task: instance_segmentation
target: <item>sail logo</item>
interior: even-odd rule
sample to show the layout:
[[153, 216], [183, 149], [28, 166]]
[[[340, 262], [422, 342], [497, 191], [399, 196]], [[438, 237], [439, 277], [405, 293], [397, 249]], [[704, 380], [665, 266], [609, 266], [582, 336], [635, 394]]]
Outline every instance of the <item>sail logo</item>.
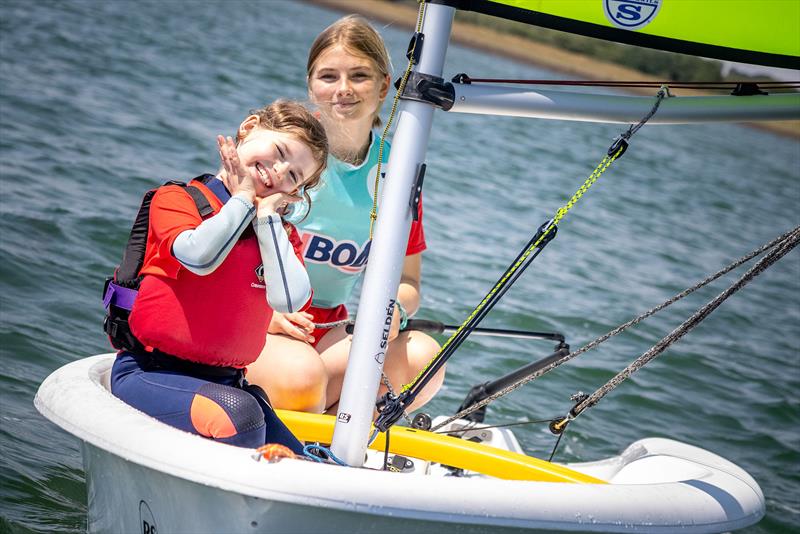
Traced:
[[619, 28], [631, 30], [637, 30], [642, 28], [651, 22], [656, 16], [661, 6], [662, 0], [604, 0], [604, 11], [607, 19], [615, 26]]
[[357, 273], [363, 271], [366, 265], [370, 250], [371, 240], [366, 241], [362, 246], [351, 240], [344, 240], [338, 241], [327, 236], [310, 232], [306, 232], [301, 235], [302, 245], [302, 254], [305, 262], [327, 264], [345, 273]]

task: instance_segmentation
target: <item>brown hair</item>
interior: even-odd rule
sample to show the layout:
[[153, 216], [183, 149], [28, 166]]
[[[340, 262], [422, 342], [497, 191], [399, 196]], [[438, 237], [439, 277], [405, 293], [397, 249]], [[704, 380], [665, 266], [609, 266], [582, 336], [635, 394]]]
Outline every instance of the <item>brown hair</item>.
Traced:
[[328, 140], [324, 129], [320, 122], [300, 103], [284, 99], [280, 99], [260, 109], [251, 110], [250, 114], [259, 117], [259, 122], [257, 128], [267, 129], [292, 135], [311, 149], [312, 157], [319, 163], [319, 167], [306, 181], [304, 185], [304, 197], [310, 208], [311, 201], [307, 191], [320, 183], [321, 175], [327, 165], [328, 149]]
[[[307, 63], [307, 76], [309, 80], [320, 55], [328, 49], [340, 44], [350, 53], [354, 55], [364, 57], [372, 61], [382, 78], [391, 74], [391, 62], [384, 42], [381, 36], [369, 23], [366, 19], [358, 15], [349, 15], [341, 18], [329, 26], [318, 35], [310, 48]], [[380, 126], [381, 121], [377, 110], [373, 122], [373, 127]]]

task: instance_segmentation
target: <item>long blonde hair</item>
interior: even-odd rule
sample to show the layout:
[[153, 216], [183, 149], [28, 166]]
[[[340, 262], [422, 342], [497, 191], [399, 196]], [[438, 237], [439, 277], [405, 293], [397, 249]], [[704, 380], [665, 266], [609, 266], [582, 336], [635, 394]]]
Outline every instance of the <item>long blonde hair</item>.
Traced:
[[[310, 48], [307, 63], [307, 79], [310, 80], [312, 74], [319, 56], [328, 49], [337, 45], [342, 45], [349, 53], [366, 58], [372, 62], [382, 79], [391, 74], [391, 61], [383, 39], [380, 35], [369, 23], [366, 19], [358, 15], [349, 15], [341, 18], [329, 26], [318, 35]], [[381, 125], [381, 121], [378, 110], [376, 110], [372, 126], [377, 127]]]

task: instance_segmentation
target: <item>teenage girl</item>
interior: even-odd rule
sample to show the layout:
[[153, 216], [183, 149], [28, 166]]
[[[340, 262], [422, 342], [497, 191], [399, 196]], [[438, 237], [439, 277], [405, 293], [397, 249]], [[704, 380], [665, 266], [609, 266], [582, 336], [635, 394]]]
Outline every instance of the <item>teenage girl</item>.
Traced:
[[[314, 324], [334, 322], [349, 317], [345, 306], [365, 266], [370, 244], [369, 231], [375, 177], [381, 138], [373, 129], [380, 125], [379, 113], [390, 86], [390, 60], [382, 38], [362, 16], [347, 16], [335, 22], [317, 37], [310, 50], [307, 66], [309, 98], [319, 108], [319, 117], [328, 135], [331, 155], [319, 189], [311, 193], [313, 208], [298, 225], [303, 241], [304, 258], [314, 292], [312, 305], [307, 311], [275, 315], [271, 324], [266, 349], [249, 370], [248, 378], [266, 389], [277, 407], [296, 410], [335, 413], [339, 399], [351, 341], [343, 325], [331, 329], [315, 328]], [[384, 372], [395, 389], [411, 381], [440, 348], [434, 339], [419, 331], [399, 331], [402, 319], [412, 316], [420, 305], [421, 254], [426, 248], [422, 223], [422, 208], [420, 204], [418, 221], [412, 223], [384, 368]], [[444, 376], [443, 369], [417, 397], [411, 409], [419, 408], [429, 400], [441, 386]], [[389, 143], [384, 142], [382, 173], [388, 159]], [[386, 392], [386, 385], [381, 385], [380, 396]]]
[[249, 115], [238, 127], [236, 139], [217, 137], [222, 166], [218, 174], [201, 176], [188, 184], [200, 190], [214, 211], [204, 219], [186, 189], [173, 184], [159, 188], [151, 200], [148, 233], [140, 288], [128, 320], [131, 332], [144, 349], [120, 351], [112, 368], [111, 392], [132, 406], [172, 426], [222, 442], [245, 447], [258, 447], [267, 443], [280, 443], [299, 453], [303, 447], [276, 417], [261, 391], [244, 380], [244, 368], [259, 357], [273, 312], [296, 313], [310, 303], [311, 285], [297, 250], [300, 244], [296, 231], [275, 212], [281, 205], [300, 200], [306, 189], [317, 185], [327, 160], [327, 139], [321, 124], [300, 104], [280, 100]]

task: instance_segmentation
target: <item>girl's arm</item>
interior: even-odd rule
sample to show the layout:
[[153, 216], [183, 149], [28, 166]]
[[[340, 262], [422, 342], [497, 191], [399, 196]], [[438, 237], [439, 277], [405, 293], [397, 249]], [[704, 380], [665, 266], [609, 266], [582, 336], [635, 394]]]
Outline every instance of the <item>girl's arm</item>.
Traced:
[[187, 269], [195, 274], [202, 276], [210, 274], [223, 262], [241, 234], [253, 218], [255, 211], [255, 207], [246, 194], [237, 194], [230, 199], [216, 215], [205, 220], [194, 229], [182, 232], [175, 240], [172, 247], [173, 256]]
[[[281, 313], [289, 313], [301, 310], [309, 303], [312, 294], [310, 281], [305, 268], [297, 256], [284, 227], [280, 216], [274, 212], [274, 208], [268, 207], [266, 199], [260, 199], [257, 219], [253, 225], [258, 239], [263, 265], [267, 299], [272, 308]], [[276, 197], [287, 195], [272, 195]]]
[[[405, 256], [396, 302], [402, 306], [408, 317], [413, 316], [419, 308], [420, 300], [421, 260], [423, 259], [421, 253]], [[396, 305], [388, 338], [390, 342], [399, 334], [401, 326], [401, 315]]]
[[422, 253], [405, 256], [397, 298], [407, 313], [409, 317], [413, 316], [419, 308], [420, 300], [420, 287], [421, 273]]
[[174, 241], [172, 247], [172, 254], [182, 265], [192, 272], [202, 276], [210, 274], [222, 263], [255, 213], [255, 190], [252, 178], [240, 160], [233, 139], [217, 135], [217, 142], [220, 156], [224, 171], [221, 175], [232, 197], [215, 216], [205, 220], [196, 228], [182, 232]]

